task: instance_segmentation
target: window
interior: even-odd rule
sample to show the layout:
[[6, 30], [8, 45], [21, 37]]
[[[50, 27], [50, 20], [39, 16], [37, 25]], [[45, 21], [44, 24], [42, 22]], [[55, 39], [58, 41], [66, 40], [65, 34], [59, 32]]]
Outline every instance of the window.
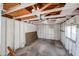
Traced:
[[71, 35], [72, 33], [71, 38], [72, 40], [76, 41], [76, 25], [73, 25], [72, 28]]
[[66, 30], [65, 33], [66, 33], [66, 37], [71, 38], [71, 26], [67, 26], [65, 30]]
[[73, 39], [71, 40], [76, 41], [76, 25], [71, 25], [73, 26], [67, 26], [65, 29], [65, 36], [68, 38]]

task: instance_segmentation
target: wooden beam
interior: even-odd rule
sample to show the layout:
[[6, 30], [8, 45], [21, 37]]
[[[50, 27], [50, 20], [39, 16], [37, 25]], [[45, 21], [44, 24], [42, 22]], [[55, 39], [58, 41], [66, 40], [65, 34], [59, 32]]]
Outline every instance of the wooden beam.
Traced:
[[5, 14], [1, 16], [6, 17], [7, 17], [11, 19], [13, 18], [13, 16], [6, 14]]
[[27, 3], [29, 4], [21, 3], [21, 5], [13, 8], [9, 10], [7, 10], [9, 11], [3, 14], [7, 14], [18, 10], [31, 6], [35, 4], [34, 2], [33, 4], [29, 3], [31, 4]]
[[51, 15], [54, 16], [52, 15], [57, 15], [61, 13], [61, 11], [55, 11], [57, 12], [52, 12], [44, 15], [48, 16]]
[[54, 18], [61, 17], [68, 16], [77, 15], [77, 13], [74, 13], [70, 14], [63, 14], [51, 16], [47, 16], [44, 18]]
[[75, 11], [79, 6], [79, 4], [77, 3], [72, 4], [74, 3], [65, 3], [67, 4], [63, 7], [68, 8], [73, 8], [71, 9], [67, 9], [62, 11], [60, 14], [69, 14]]
[[46, 14], [51, 12], [60, 11], [66, 9], [70, 9], [68, 8], [60, 7], [62, 8], [57, 8], [49, 10], [47, 10], [42, 12], [36, 13], [38, 12], [34, 13], [28, 14], [17, 17], [14, 18], [18, 19], [16, 18], [21, 18], [25, 17], [32, 16], [39, 14]]
[[21, 18], [24, 19], [32, 19], [38, 17], [36, 16], [28, 16], [30, 17]]
[[47, 4], [41, 8], [41, 11], [44, 10], [51, 5], [53, 4], [51, 3], [49, 3]]
[[26, 19], [22, 21], [37, 21], [38, 18], [35, 18], [31, 19]]
[[23, 15], [19, 17], [15, 17], [17, 18], [20, 18], [25, 17], [32, 16], [40, 14], [46, 14], [52, 12], [65, 10], [71, 10], [75, 8], [78, 8], [79, 7], [78, 3], [77, 5], [76, 3], [74, 7], [71, 3], [69, 6], [71, 5], [71, 7], [67, 7], [67, 6], [59, 8], [55, 8], [50, 10], [48, 10], [41, 12], [36, 13], [38, 12], [36, 12], [31, 14]]
[[15, 17], [21, 16], [26, 14], [30, 14], [31, 12], [26, 9], [20, 9], [20, 10], [13, 12], [7, 14]]
[[[45, 19], [54, 19], [61, 18], [65, 18], [66, 16], [70, 16], [77, 15], [77, 13], [74, 13], [70, 14], [63, 14], [65, 15], [61, 14], [63, 15], [58, 15], [50, 16], [46, 16]], [[36, 20], [40, 18], [35, 18], [33, 19], [28, 19], [31, 20]], [[22, 20], [25, 21], [27, 20]]]
[[9, 47], [7, 47], [7, 48], [9, 52], [9, 54], [7, 55], [12, 56], [16, 56], [15, 52]]
[[33, 9], [37, 10], [37, 9], [33, 4], [32, 8], [33, 6]]
[[21, 18], [15, 19], [18, 20], [28, 20], [38, 18], [35, 16], [28, 16], [30, 17]]
[[69, 9], [71, 8], [67, 8], [61, 7], [62, 8], [57, 8], [49, 10], [43, 11], [44, 12], [35, 13], [24, 15], [17, 17], [14, 18], [18, 19], [16, 18], [21, 18], [25, 17], [32, 16], [39, 14], [46, 14], [52, 12], [64, 10]]

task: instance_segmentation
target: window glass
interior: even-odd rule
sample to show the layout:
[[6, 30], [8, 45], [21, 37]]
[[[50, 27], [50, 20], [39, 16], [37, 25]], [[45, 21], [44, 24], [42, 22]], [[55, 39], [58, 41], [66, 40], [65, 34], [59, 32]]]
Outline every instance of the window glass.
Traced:
[[67, 26], [66, 28], [66, 32], [64, 33], [66, 33], [66, 37], [71, 38], [71, 26]]
[[72, 25], [74, 26], [67, 26], [65, 29], [65, 36], [73, 40], [74, 41], [76, 41], [76, 25]]
[[73, 25], [72, 28], [72, 33], [71, 31], [72, 35], [72, 37], [71, 35], [72, 39], [72, 40], [76, 41], [76, 25]]

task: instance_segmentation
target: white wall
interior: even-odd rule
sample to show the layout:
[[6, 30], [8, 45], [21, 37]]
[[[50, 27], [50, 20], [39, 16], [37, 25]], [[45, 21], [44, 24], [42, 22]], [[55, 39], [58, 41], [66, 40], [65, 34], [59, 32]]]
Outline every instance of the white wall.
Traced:
[[77, 15], [76, 18], [77, 30], [77, 37], [76, 48], [76, 55], [78, 55], [79, 57], [79, 15]]
[[7, 50], [8, 45], [9, 46], [13, 49], [16, 50], [16, 49], [24, 47], [26, 42], [24, 41], [26, 41], [25, 38], [25, 33], [28, 32], [36, 31], [36, 26], [32, 24], [26, 23], [25, 22], [12, 19], [7, 18], [5, 17], [1, 17], [1, 31], [2, 29], [1, 34], [1, 41], [0, 39], [1, 45], [0, 44], [1, 48], [1, 53], [2, 51], [1, 55], [7, 55], [8, 51]]
[[[5, 43], [6, 33], [6, 29], [5, 31], [6, 27], [6, 24], [5, 26], [6, 22], [5, 18], [4, 17], [2, 21], [1, 19], [1, 53], [2, 51], [1, 55], [5, 55], [6, 49], [6, 43], [5, 45], [6, 41]], [[2, 20], [2, 17], [1, 18]]]
[[14, 30], [15, 34], [15, 44], [14, 48], [16, 49], [20, 47], [19, 45], [20, 43], [19, 44], [20, 40], [20, 21], [15, 21], [15, 32]]
[[[61, 31], [62, 29], [61, 34], [61, 40], [66, 49], [70, 52], [69, 53], [75, 56], [75, 55], [79, 55], [79, 26], [78, 28], [79, 24], [79, 15], [77, 15], [73, 17], [67, 21], [61, 24]], [[75, 40], [77, 41], [72, 41], [72, 38], [73, 40], [75, 36], [73, 36], [73, 34], [70, 35], [71, 39], [69, 38], [67, 38], [67, 34], [69, 33], [66, 32], [66, 28], [69, 26], [73, 25], [72, 26], [76, 25], [76, 36]], [[72, 29], [73, 29], [73, 28], [72, 27]]]
[[60, 25], [58, 24], [53, 25], [53, 24], [48, 25], [44, 24], [39, 24], [41, 25], [37, 25], [37, 30], [38, 38], [42, 38], [55, 40], [59, 40], [60, 38]]
[[21, 21], [17, 21], [16, 19], [15, 24], [15, 47], [14, 45], [15, 50], [20, 47], [24, 47], [24, 46], [26, 42], [26, 41], [25, 38], [26, 40], [25, 35], [26, 33], [36, 31], [36, 26], [32, 24], [26, 23]]
[[[1, 9], [2, 6], [0, 2], [0, 53], [1, 51], [1, 11], [2, 7]], [[0, 54], [1, 56], [1, 52]]]
[[20, 24], [20, 34], [19, 32], [20, 36], [20, 40], [19, 41], [20, 45], [19, 43], [20, 47], [24, 47], [26, 42], [25, 41], [25, 25], [26, 27], [25, 22], [21, 21]]
[[32, 24], [26, 23], [26, 29], [25, 27], [26, 32], [30, 32], [37, 31], [36, 25]]
[[[13, 19], [5, 18], [6, 22], [5, 26], [6, 24], [6, 30], [5, 28], [6, 32], [5, 35], [6, 33], [6, 39], [5, 37], [6, 43], [6, 49], [9, 45], [13, 50], [14, 46], [13, 47], [14, 41], [13, 43], [14, 39], [14, 20]], [[3, 17], [2, 20], [4, 19]]]

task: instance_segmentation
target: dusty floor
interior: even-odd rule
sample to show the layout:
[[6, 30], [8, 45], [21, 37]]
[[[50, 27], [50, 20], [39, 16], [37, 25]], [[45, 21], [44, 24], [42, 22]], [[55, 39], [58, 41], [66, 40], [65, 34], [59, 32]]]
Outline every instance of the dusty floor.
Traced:
[[45, 39], [41, 40], [43, 39], [39, 39], [31, 45], [23, 48], [21, 49], [16, 50], [16, 54], [20, 56], [68, 56], [69, 55], [64, 48], [60, 42], [61, 41], [48, 40], [43, 40]]

